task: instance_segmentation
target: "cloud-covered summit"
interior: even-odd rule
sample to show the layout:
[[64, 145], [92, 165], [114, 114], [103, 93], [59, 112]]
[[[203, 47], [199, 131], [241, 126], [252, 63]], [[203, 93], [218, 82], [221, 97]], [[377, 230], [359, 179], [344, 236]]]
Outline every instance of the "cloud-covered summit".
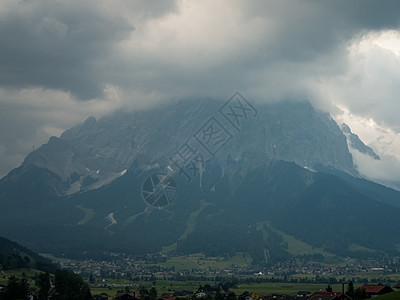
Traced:
[[0, 175], [17, 165], [34, 145], [38, 146], [52, 135], [56, 135], [90, 115], [100, 116], [119, 108], [139, 109], [149, 107], [162, 101], [190, 98], [228, 98], [234, 91], [239, 90], [254, 101], [278, 101], [282, 99], [309, 99], [316, 107], [340, 115], [339, 105], [346, 107], [354, 114], [372, 119], [399, 132], [400, 121], [395, 115], [400, 108], [398, 82], [400, 78], [399, 57], [396, 49], [400, 49], [399, 37], [400, 3], [396, 1], [307, 1], [303, 0], [247, 1], [133, 1], [66, 1], [62, 0], [18, 1], [4, 0], [0, 8], [0, 104], [1, 108]]

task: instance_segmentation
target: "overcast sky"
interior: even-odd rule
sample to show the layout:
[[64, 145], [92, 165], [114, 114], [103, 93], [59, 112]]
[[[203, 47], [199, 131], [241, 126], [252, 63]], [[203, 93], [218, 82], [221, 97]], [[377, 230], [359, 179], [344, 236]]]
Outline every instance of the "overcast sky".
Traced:
[[225, 99], [238, 90], [252, 101], [309, 100], [315, 107], [329, 112], [340, 122], [346, 121], [354, 132], [375, 149], [384, 159], [380, 162], [373, 162], [364, 156], [355, 155], [355, 159], [367, 176], [395, 180], [400, 171], [400, 1], [341, 0], [319, 1], [306, 0], [244, 1], [154, 1], [120, 0], [116, 1], [34, 0], [0, 0], [0, 177], [19, 165], [28, 153], [47, 141], [51, 135], [59, 135], [62, 131], [92, 115], [98, 118], [118, 108], [141, 109], [172, 99], [212, 97]]

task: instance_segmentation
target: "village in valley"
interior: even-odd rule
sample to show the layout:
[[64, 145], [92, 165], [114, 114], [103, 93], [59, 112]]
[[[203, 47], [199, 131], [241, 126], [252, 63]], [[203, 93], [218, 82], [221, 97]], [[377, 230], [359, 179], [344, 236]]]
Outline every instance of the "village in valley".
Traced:
[[135, 299], [160, 300], [195, 299], [236, 299], [240, 300], [269, 299], [319, 299], [323, 300], [350, 299], [363, 299], [397, 291], [400, 287], [400, 258], [393, 258], [389, 260], [355, 260], [350, 258], [339, 264], [326, 264], [318, 262], [302, 263], [294, 259], [261, 267], [248, 264], [245, 256], [239, 256], [241, 260], [212, 257], [207, 257], [202, 254], [195, 254], [176, 257], [163, 254], [150, 254], [139, 256], [133, 256], [116, 253], [106, 253], [113, 259], [101, 260], [88, 259], [84, 260], [60, 259], [53, 260], [64, 269], [70, 270], [79, 275], [88, 282], [93, 295], [99, 300], [112, 299], [135, 300]]

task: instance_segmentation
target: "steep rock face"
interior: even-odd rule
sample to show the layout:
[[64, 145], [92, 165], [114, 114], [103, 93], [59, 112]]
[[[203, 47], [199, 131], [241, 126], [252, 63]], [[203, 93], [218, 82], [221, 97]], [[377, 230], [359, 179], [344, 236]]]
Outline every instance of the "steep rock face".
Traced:
[[341, 126], [341, 128], [343, 132], [346, 136], [350, 147], [364, 154], [366, 154], [370, 156], [376, 160], [380, 160], [380, 156], [376, 154], [373, 149], [363, 143], [357, 135], [353, 133], [347, 124], [343, 123]]
[[[269, 158], [287, 161], [294, 162], [300, 166], [311, 168], [320, 163], [349, 173], [356, 174], [351, 155], [348, 150], [345, 138], [334, 120], [327, 114], [315, 111], [309, 103], [292, 103], [279, 103], [271, 105], [259, 106], [259, 115], [257, 120], [251, 123], [251, 127], [242, 133], [241, 140], [246, 140], [251, 149], [262, 150]], [[242, 144], [241, 148], [238, 143], [237, 145], [240, 152], [246, 152]]]
[[257, 104], [254, 111], [248, 112], [245, 117], [238, 118], [240, 129], [234, 126], [218, 111], [225, 102], [209, 100], [195, 101], [180, 101], [174, 104], [160, 106], [151, 110], [130, 113], [118, 112], [105, 117], [98, 121], [93, 117], [88, 118], [85, 122], [70, 129], [63, 133], [60, 138], [52, 137], [49, 142], [30, 154], [24, 161], [24, 166], [34, 165], [48, 170], [60, 177], [66, 188], [59, 193], [71, 194], [99, 187], [111, 182], [126, 172], [136, 160], [138, 167], [145, 169], [155, 164], [165, 164], [180, 148], [188, 140], [195, 141], [196, 133], [198, 138], [210, 123], [207, 123], [211, 118], [223, 127], [229, 139], [224, 147], [211, 154], [197, 141], [197, 146], [209, 156], [220, 160], [222, 166], [229, 158], [235, 161], [258, 157], [260, 163], [268, 158], [294, 162], [298, 165], [311, 168], [318, 164], [326, 165], [356, 175], [351, 155], [348, 150], [345, 137], [336, 124], [328, 114], [317, 112], [308, 103], [298, 102], [289, 102], [270, 104]]
[[28, 165], [31, 164], [41, 168], [47, 169], [60, 177], [63, 182], [67, 184], [67, 188], [64, 192], [69, 194], [83, 190], [97, 187], [110, 182], [114, 179], [121, 175], [124, 170], [132, 163], [134, 151], [133, 138], [133, 131], [128, 130], [120, 120], [112, 124], [105, 121], [97, 122], [92, 116], [84, 123], [64, 132], [60, 138], [52, 137], [49, 142], [36, 151], [32, 153], [25, 159], [24, 164]]

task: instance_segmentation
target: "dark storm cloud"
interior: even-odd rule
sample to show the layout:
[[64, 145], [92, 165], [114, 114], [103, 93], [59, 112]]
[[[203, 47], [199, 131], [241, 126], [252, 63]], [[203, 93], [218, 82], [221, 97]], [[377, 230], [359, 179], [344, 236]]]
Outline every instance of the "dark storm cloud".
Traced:
[[367, 30], [377, 30], [398, 28], [400, 23], [400, 3], [396, 1], [387, 1], [383, 2], [367, 0], [346, 1], [342, 0], [334, 1], [321, 1], [317, 0], [301, 1], [272, 1], [252, 2], [245, 11], [250, 18], [273, 18], [274, 33], [276, 44], [272, 45], [273, 56], [286, 60], [314, 60], [316, 55], [330, 52], [355, 35]]
[[94, 1], [76, 3], [72, 2], [42, 1], [23, 2], [18, 8], [11, 4], [10, 10], [2, 14], [0, 20], [0, 37], [2, 45], [0, 49], [0, 81], [3, 86], [21, 87], [38, 86], [69, 91], [83, 99], [92, 98], [100, 95], [102, 91], [101, 61], [107, 58], [107, 54], [111, 51], [113, 43], [125, 37], [127, 32], [133, 29], [126, 21], [115, 16], [109, 16], [103, 11], [97, 8]]
[[337, 16], [336, 20], [338, 21], [335, 23], [339, 26], [345, 25], [346, 26], [343, 28], [356, 29], [378, 30], [386, 28], [397, 28], [399, 24], [399, 13], [400, 3], [395, 0], [382, 1], [368, 0], [347, 1], [343, 0], [333, 1], [318, 1], [314, 0], [313, 4], [321, 6], [328, 12], [332, 12], [332, 14]]
[[[190, 4], [182, 2], [178, 6], [172, 1], [158, 2], [146, 1], [120, 2], [113, 3], [91, 1], [87, 2], [63, 1], [25, 1], [18, 4], [10, 2], [0, 18], [0, 36], [2, 43], [0, 50], [0, 82], [2, 86], [21, 87], [35, 86], [72, 92], [79, 100], [101, 97], [104, 87], [109, 83], [124, 88], [150, 91], [164, 86], [168, 89], [187, 90], [187, 81], [191, 81], [190, 87], [206, 87], [211, 83], [206, 73], [191, 66], [195, 63], [190, 45], [185, 52], [185, 41], [175, 37], [160, 36], [160, 50], [151, 55], [138, 51], [131, 57], [121, 56], [115, 48], [119, 42], [130, 38], [136, 24], [146, 26], [154, 20], [158, 21], [169, 12], [179, 18], [179, 14], [185, 13], [185, 6]], [[250, 40], [248, 47], [239, 47], [240, 51], [233, 50], [222, 53], [206, 53], [211, 46], [206, 43], [230, 43], [224, 40], [203, 39], [199, 48], [210, 57], [201, 59], [220, 79], [220, 85], [231, 83], [238, 85], [242, 79], [234, 69], [239, 68], [245, 74], [251, 72], [251, 76], [270, 67], [274, 71], [277, 64], [298, 63], [312, 63], [322, 56], [336, 55], [333, 59], [339, 59], [342, 54], [335, 52], [358, 32], [386, 28], [397, 28], [400, 17], [399, 3], [394, 1], [361, 1], [253, 1], [214, 2], [215, 11], [199, 12], [199, 25], [210, 31], [206, 24], [201, 24], [209, 16], [221, 17], [217, 9], [224, 9], [218, 4], [223, 3], [227, 9], [236, 5], [239, 16], [236, 22], [245, 28], [233, 28], [233, 30], [243, 30], [243, 35], [253, 35], [252, 31], [246, 31], [247, 22], [255, 22], [260, 19], [260, 26], [272, 27], [269, 31], [260, 30], [262, 35]], [[189, 59], [186, 66], [179, 65], [179, 58], [176, 53]], [[162, 38], [170, 48], [163, 52]], [[137, 40], [138, 46], [145, 41], [152, 36]], [[225, 19], [218, 20], [223, 28]], [[331, 72], [336, 70], [326, 70], [321, 73]], [[219, 88], [211, 85], [212, 91]], [[216, 23], [214, 30], [220, 31]], [[304, 71], [315, 71], [306, 67]], [[186, 25], [181, 23], [182, 31]], [[341, 67], [342, 63], [335, 65]]]
[[[110, 82], [115, 85], [148, 93], [155, 90], [164, 95], [172, 94], [183, 97], [205, 94], [221, 96], [236, 88], [247, 89], [251, 92], [257, 90], [266, 97], [310, 97], [307, 84], [303, 80], [313, 80], [342, 73], [348, 68], [347, 51], [352, 39], [370, 30], [379, 30], [387, 28], [397, 28], [400, 17], [399, 3], [390, 1], [385, 5], [371, 1], [356, 1], [349, 3], [345, 1], [256, 1], [251, 2], [235, 1], [226, 2], [225, 11], [221, 12], [218, 0], [210, 9], [197, 9], [192, 18], [183, 18], [191, 11], [182, 5], [176, 13], [164, 19], [164, 23], [154, 24], [149, 20], [145, 38], [141, 39], [133, 35], [132, 40], [132, 51], [112, 56], [110, 69], [119, 70], [109, 76]], [[150, 41], [157, 45], [156, 49], [139, 46]]]
[[[48, 136], [57, 133], [92, 114], [98, 117], [116, 108], [149, 106], [170, 99], [211, 97], [226, 99], [234, 91], [239, 90], [254, 101], [276, 101], [282, 99], [309, 99], [315, 106], [331, 111], [339, 103], [349, 107], [352, 112], [367, 116], [400, 128], [400, 121], [393, 113], [400, 110], [400, 104], [388, 99], [398, 99], [399, 90], [386, 84], [400, 76], [396, 63], [398, 59], [380, 51], [366, 56], [380, 65], [391, 65], [390, 74], [386, 67], [382, 70], [370, 65], [363, 69], [363, 54], [359, 55], [350, 48], [370, 33], [388, 29], [399, 29], [400, 5], [399, 1], [343, 0], [319, 1], [315, 0], [231, 1], [226, 0], [216, 1], [152, 1], [140, 0], [99, 1], [51, 0], [27, 1], [3, 0], [0, 11], [0, 103], [4, 127], [0, 129], [0, 152], [5, 163], [0, 163], [0, 177], [9, 161], [13, 168], [31, 148], [32, 144], [38, 145]], [[385, 103], [380, 103], [380, 89], [385, 91]], [[21, 154], [11, 160], [12, 152]], [[380, 108], [371, 111], [371, 103]], [[374, 87], [378, 79], [380, 86]]]

